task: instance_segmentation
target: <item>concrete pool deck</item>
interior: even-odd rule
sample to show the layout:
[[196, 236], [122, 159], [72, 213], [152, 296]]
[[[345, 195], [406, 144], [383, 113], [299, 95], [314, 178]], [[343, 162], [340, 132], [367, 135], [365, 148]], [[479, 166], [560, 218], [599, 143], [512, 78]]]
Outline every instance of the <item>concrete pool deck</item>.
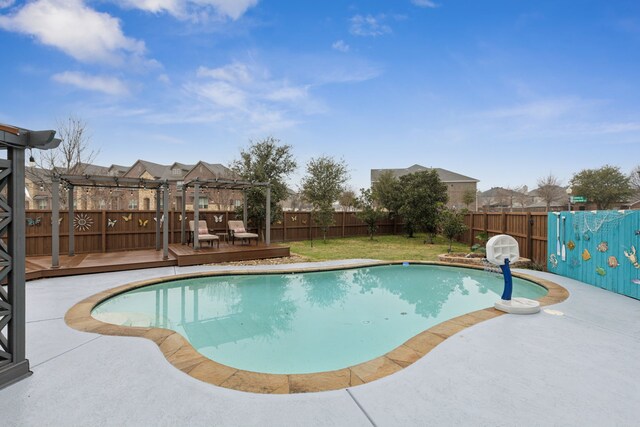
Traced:
[[[206, 384], [184, 374], [169, 364], [153, 342], [138, 338], [105, 336], [72, 330], [64, 322], [64, 314], [75, 303], [95, 293], [134, 281], [199, 271], [216, 271], [238, 267], [175, 267], [38, 280], [27, 284], [27, 352], [34, 374], [25, 380], [0, 391], [2, 425], [137, 425], [350, 425], [637, 425], [640, 409], [636, 402], [640, 390], [640, 302], [562, 277], [542, 272], [526, 271], [530, 275], [554, 281], [570, 291], [570, 299], [548, 308], [564, 313], [559, 315], [544, 312], [531, 316], [504, 315], [465, 329], [439, 345], [424, 357], [398, 373], [367, 384], [343, 390], [291, 395], [265, 395], [239, 392]], [[327, 265], [358, 263], [364, 260], [321, 263]], [[308, 267], [313, 264], [294, 264], [291, 269]], [[269, 269], [266, 265], [247, 269]]]

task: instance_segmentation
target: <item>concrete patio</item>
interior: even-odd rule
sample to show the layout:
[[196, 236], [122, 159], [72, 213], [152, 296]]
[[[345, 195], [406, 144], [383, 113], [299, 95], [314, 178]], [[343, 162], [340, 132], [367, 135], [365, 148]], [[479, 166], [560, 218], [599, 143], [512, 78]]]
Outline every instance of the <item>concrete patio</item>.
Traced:
[[[569, 300], [548, 308], [562, 313], [542, 313], [532, 316], [501, 316], [466, 329], [445, 341], [420, 360], [402, 371], [377, 381], [345, 390], [293, 395], [259, 395], [219, 388], [191, 378], [169, 364], [153, 342], [137, 338], [105, 336], [75, 331], [64, 324], [63, 315], [75, 303], [97, 292], [133, 281], [198, 271], [221, 270], [225, 267], [173, 267], [37, 280], [27, 284], [27, 353], [34, 374], [27, 379], [0, 391], [3, 425], [15, 426], [132, 425], [138, 426], [155, 425], [293, 425], [385, 426], [404, 425], [636, 425], [640, 416], [640, 406], [635, 402], [640, 394], [640, 302], [552, 274], [530, 271], [526, 273], [557, 282], [570, 291]], [[364, 260], [315, 264], [351, 264]], [[291, 269], [304, 268], [311, 264], [293, 264]]]

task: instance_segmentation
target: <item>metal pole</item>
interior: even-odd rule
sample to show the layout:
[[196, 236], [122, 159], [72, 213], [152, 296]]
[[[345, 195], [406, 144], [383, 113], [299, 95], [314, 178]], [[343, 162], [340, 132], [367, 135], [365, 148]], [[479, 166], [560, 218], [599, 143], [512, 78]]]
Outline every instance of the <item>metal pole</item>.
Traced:
[[169, 231], [168, 223], [169, 221], [169, 184], [165, 182], [163, 189], [163, 215], [164, 219], [163, 224], [163, 259], [166, 260], [168, 259], [168, 253]]
[[266, 231], [265, 242], [268, 247], [270, 245], [271, 229], [271, 211], [270, 207], [271, 203], [271, 189], [269, 185], [266, 190]]
[[246, 190], [243, 190], [243, 223], [245, 227], [247, 227], [248, 213], [247, 201], [247, 197]]
[[160, 237], [160, 226], [161, 228], [160, 219], [160, 207], [161, 203], [160, 198], [161, 194], [160, 192], [160, 188], [159, 186], [156, 190], [156, 212], [155, 217], [156, 219], [155, 224], [156, 228], [155, 233], [156, 247], [156, 251], [159, 251], [161, 247]]
[[194, 186], [194, 218], [193, 233], [194, 249], [197, 250], [199, 249], [199, 240], [198, 236], [199, 226], [199, 183], [195, 183]]
[[51, 220], [52, 232], [52, 268], [59, 268], [59, 204], [59, 187], [60, 181], [58, 177], [54, 176], [52, 179], [52, 216]]
[[68, 226], [69, 230], [68, 237], [68, 256], [75, 256], [74, 239], [74, 186], [70, 184], [69, 188], [68, 201], [68, 212], [69, 222]]
[[183, 183], [182, 190], [181, 215], [182, 220], [181, 221], [181, 244], [186, 244], [185, 221], [186, 223], [186, 201], [187, 189], [185, 185]]

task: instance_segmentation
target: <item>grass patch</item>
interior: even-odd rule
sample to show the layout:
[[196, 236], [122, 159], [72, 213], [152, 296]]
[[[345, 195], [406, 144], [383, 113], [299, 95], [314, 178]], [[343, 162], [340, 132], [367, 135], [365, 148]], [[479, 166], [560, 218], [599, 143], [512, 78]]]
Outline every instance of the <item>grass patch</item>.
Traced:
[[[418, 234], [413, 239], [405, 236], [378, 236], [371, 240], [367, 237], [338, 238], [328, 239], [325, 244], [322, 240], [314, 240], [312, 248], [310, 240], [289, 243], [291, 252], [304, 257], [311, 261], [319, 261], [358, 258], [368, 258], [393, 261], [404, 260], [415, 260], [436, 261], [439, 254], [448, 253], [448, 243], [445, 238], [438, 236], [433, 244], [424, 244], [425, 235]], [[465, 244], [454, 243], [452, 248], [453, 252], [469, 252], [469, 247]]]

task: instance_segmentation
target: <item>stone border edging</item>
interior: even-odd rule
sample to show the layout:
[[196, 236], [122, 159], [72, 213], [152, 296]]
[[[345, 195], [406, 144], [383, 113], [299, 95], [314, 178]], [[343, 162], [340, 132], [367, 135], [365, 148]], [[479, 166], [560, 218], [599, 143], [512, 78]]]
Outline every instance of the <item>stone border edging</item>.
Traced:
[[[141, 337], [149, 339], [156, 343], [169, 363], [190, 376], [211, 384], [240, 391], [270, 394], [285, 394], [337, 390], [370, 382], [390, 375], [407, 367], [428, 353], [443, 341], [466, 328], [487, 320], [506, 314], [493, 308], [478, 310], [440, 323], [414, 336], [398, 347], [384, 355], [357, 365], [338, 370], [307, 374], [266, 374], [237, 369], [216, 362], [202, 355], [181, 335], [175, 331], [161, 328], [121, 326], [102, 322], [91, 316], [92, 309], [102, 302], [121, 293], [146, 286], [182, 279], [215, 276], [270, 274], [291, 274], [291, 269], [273, 270], [230, 270], [222, 272], [205, 272], [158, 278], [130, 283], [98, 293], [76, 304], [67, 311], [64, 318], [67, 325], [79, 331], [97, 333], [105, 335]], [[538, 301], [543, 306], [559, 303], [568, 298], [569, 292], [564, 288], [550, 281], [515, 272], [513, 276], [530, 281], [547, 289], [548, 293]], [[403, 262], [387, 262], [379, 261], [321, 268], [312, 267], [296, 269], [296, 273], [338, 270], [398, 264]], [[477, 269], [483, 268], [465, 264], [417, 261], [406, 261], [411, 264], [432, 265]]]

